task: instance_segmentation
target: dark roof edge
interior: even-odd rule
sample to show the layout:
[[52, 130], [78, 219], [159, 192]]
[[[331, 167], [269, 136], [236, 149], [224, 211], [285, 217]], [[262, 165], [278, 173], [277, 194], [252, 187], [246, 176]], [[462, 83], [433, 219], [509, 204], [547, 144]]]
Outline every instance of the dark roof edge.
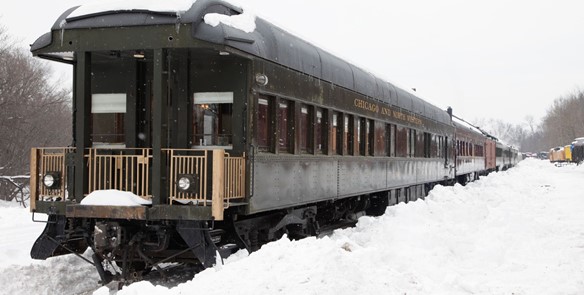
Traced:
[[[197, 0], [187, 11], [177, 14], [155, 12], [144, 10], [127, 10], [103, 12], [71, 18], [67, 18], [78, 6], [69, 9], [60, 16], [52, 27], [53, 31], [76, 28], [110, 27], [186, 23], [192, 24], [192, 36], [197, 39], [232, 47], [242, 51], [307, 74], [362, 94], [380, 102], [410, 110], [415, 114], [450, 125], [450, 118], [445, 111], [435, 106], [413, 94], [392, 84], [362, 68], [348, 62], [284, 30], [261, 18], [256, 18], [256, 30], [250, 33], [246, 33], [222, 23], [215, 27], [205, 24], [203, 17], [209, 13], [218, 13], [226, 15], [237, 15], [243, 13], [242, 9], [227, 2], [219, 0]], [[30, 47], [33, 52], [48, 46], [52, 43], [52, 37], [50, 33], [39, 37]]]

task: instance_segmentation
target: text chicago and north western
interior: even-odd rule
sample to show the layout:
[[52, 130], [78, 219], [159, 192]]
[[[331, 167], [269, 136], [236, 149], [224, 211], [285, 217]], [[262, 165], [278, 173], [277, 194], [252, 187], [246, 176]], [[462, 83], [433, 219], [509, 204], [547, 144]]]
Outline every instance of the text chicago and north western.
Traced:
[[375, 113], [379, 113], [386, 116], [418, 125], [424, 125], [421, 119], [416, 117], [413, 115], [406, 114], [396, 110], [393, 110], [387, 107], [381, 106], [381, 107], [375, 103], [368, 102], [364, 100], [358, 99], [354, 99], [354, 106], [358, 108], [370, 111]]

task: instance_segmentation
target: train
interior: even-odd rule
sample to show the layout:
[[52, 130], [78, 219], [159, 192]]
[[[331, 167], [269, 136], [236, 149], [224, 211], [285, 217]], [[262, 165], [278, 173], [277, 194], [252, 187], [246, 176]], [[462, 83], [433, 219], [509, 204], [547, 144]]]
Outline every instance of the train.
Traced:
[[580, 164], [584, 161], [584, 137], [578, 137], [580, 138], [575, 138], [571, 145], [572, 147], [572, 160], [579, 165]]
[[550, 162], [558, 164], [569, 163], [575, 163], [579, 165], [584, 159], [584, 137], [580, 137], [574, 139], [570, 145], [560, 146], [549, 149], [548, 158]]
[[[188, 7], [161, 8], [87, 5], [70, 8], [57, 19], [51, 30], [31, 44], [31, 53], [36, 57], [73, 66], [72, 145], [58, 148], [36, 147], [31, 151], [30, 207], [33, 214], [48, 214], [47, 225], [32, 247], [31, 258], [38, 259], [73, 253], [95, 266], [103, 284], [115, 280], [128, 282], [165, 263], [184, 263], [207, 267], [240, 249], [257, 250], [264, 244], [286, 236], [293, 239], [321, 235], [339, 227], [352, 225], [363, 215], [383, 215], [387, 206], [424, 198], [434, 185], [464, 184], [490, 172], [508, 169], [520, 161], [517, 150], [454, 115], [451, 108], [444, 110], [258, 17], [251, 17], [253, 29], [239, 27], [234, 19], [246, 17], [246, 10], [219, 0], [198, 0]], [[129, 195], [141, 201], [130, 205], [120, 202]], [[92, 250], [91, 259], [81, 256], [88, 248]]]

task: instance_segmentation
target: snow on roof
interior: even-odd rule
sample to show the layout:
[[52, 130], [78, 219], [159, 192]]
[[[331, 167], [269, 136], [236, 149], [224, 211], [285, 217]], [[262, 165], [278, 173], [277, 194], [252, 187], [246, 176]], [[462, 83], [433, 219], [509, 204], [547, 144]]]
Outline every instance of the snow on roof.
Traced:
[[110, 11], [123, 11], [142, 10], [158, 12], [163, 12], [176, 13], [189, 10], [195, 1], [196, 0], [167, 0], [163, 1], [143, 0], [131, 0], [121, 1], [118, 0], [114, 1], [96, 1], [92, 3], [81, 5], [68, 16], [70, 18], [100, 13]]
[[91, 193], [84, 198], [80, 203], [82, 205], [109, 206], [131, 206], [152, 205], [152, 200], [146, 200], [130, 192], [121, 191], [115, 190], [99, 190]]
[[467, 128], [477, 133], [484, 134], [482, 130], [479, 129], [475, 126], [470, 123], [455, 116], [453, 116], [453, 121], [458, 124]]
[[255, 22], [256, 16], [253, 14], [248, 12], [248, 10], [244, 10], [243, 14], [237, 15], [229, 16], [216, 13], [210, 13], [205, 15], [204, 18], [205, 23], [214, 27], [215, 27], [221, 23], [232, 27], [248, 33], [255, 31], [256, 26]]
[[[87, 15], [91, 15], [111, 11], [148, 11], [179, 14], [190, 9], [196, 0], [185, 0], [147, 1], [133, 0], [121, 1], [117, 0], [115, 1], [102, 1], [81, 5], [70, 14], [67, 18], [74, 18]], [[240, 15], [229, 16], [216, 13], [210, 13], [204, 16], [205, 23], [214, 27], [222, 23], [248, 33], [252, 32], [256, 29], [255, 21], [256, 17], [255, 14], [249, 13], [246, 10]]]

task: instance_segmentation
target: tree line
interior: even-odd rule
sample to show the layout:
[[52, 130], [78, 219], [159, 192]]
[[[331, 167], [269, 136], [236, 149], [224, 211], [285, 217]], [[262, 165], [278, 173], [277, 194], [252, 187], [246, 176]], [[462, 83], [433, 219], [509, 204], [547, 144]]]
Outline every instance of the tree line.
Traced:
[[570, 94], [556, 99], [548, 111], [541, 124], [541, 139], [543, 144], [549, 148], [569, 144], [577, 137], [584, 137], [584, 92], [580, 89]]
[[584, 137], [584, 91], [580, 90], [576, 90], [571, 93], [558, 97], [549, 107], [545, 115], [539, 123], [531, 116], [525, 118], [524, 122], [520, 124], [512, 124], [506, 123], [500, 120], [482, 120], [476, 125], [489, 127], [485, 128], [494, 134], [497, 137], [505, 142], [518, 148], [523, 152], [534, 152], [547, 151], [551, 148], [559, 146], [563, 146], [571, 144], [576, 137]]
[[7, 33], [5, 28], [0, 26], [0, 199], [10, 201], [19, 195], [18, 186], [24, 187], [29, 173], [30, 151], [32, 147], [49, 146], [66, 146], [71, 144], [71, 89], [51, 80], [52, 72], [46, 62], [32, 57], [29, 51], [14, 45], [16, 43]]

